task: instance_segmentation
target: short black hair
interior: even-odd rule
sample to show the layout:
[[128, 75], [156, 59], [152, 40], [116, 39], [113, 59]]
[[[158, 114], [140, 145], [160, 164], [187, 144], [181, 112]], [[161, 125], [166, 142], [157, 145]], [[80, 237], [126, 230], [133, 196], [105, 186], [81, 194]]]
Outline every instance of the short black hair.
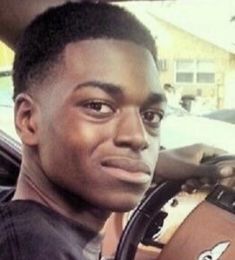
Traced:
[[145, 26], [133, 15], [121, 7], [105, 3], [98, 3], [84, 2], [82, 3], [69, 3], [56, 7], [51, 8], [34, 19], [24, 32], [17, 46], [13, 69], [14, 92], [13, 96], [14, 100], [18, 94], [27, 91], [30, 87], [32, 82], [36, 82], [45, 78], [49, 75], [50, 70], [61, 55], [66, 45], [70, 43], [88, 39], [95, 39], [99, 38], [125, 40], [133, 42], [149, 50], [156, 62], [156, 49], [155, 42], [151, 34]]

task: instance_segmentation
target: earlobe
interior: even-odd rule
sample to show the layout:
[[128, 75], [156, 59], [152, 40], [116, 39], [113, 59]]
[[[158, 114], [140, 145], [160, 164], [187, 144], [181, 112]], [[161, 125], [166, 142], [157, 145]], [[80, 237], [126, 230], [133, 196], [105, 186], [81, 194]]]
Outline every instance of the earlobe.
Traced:
[[22, 93], [16, 97], [15, 104], [15, 124], [16, 130], [21, 140], [24, 144], [32, 146], [32, 145], [36, 145], [38, 141], [37, 124], [38, 114], [37, 107], [35, 102], [28, 94]]

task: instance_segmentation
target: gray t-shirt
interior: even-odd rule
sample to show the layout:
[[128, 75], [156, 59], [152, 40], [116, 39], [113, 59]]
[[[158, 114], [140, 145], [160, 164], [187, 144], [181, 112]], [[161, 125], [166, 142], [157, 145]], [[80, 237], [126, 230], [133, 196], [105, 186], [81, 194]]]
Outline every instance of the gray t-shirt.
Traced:
[[3, 260], [84, 260], [98, 260], [100, 257], [101, 241], [102, 239], [100, 235], [88, 229], [65, 217], [51, 209], [33, 201], [25, 200], [17, 200], [0, 205], [0, 259]]

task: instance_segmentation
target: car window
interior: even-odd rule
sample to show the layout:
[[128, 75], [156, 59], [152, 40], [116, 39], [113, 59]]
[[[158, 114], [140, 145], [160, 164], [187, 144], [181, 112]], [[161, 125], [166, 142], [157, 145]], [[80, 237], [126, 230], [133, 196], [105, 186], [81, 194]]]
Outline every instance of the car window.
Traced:
[[0, 129], [3, 130], [10, 135], [15, 138], [17, 138], [17, 136], [15, 132], [13, 121], [13, 104], [12, 95], [13, 91], [12, 74], [12, 67], [14, 55], [14, 52], [4, 44], [0, 41]]

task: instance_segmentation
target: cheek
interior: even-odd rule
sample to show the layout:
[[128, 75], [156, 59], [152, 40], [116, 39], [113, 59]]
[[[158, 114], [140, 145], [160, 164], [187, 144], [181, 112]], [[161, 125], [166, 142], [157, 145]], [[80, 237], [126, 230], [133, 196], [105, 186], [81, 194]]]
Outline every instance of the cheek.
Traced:
[[79, 169], [86, 167], [89, 165], [92, 155], [98, 146], [103, 143], [110, 138], [110, 133], [111, 129], [106, 127], [103, 125], [95, 124], [88, 122], [84, 120], [79, 120], [75, 117], [63, 116], [65, 117], [59, 117], [58, 120], [51, 120], [47, 127], [44, 127], [42, 131], [43, 140], [40, 151], [41, 151], [41, 156], [43, 159], [45, 167], [49, 168], [49, 175], [53, 170], [53, 175], [56, 174], [56, 170], [65, 170], [74, 174]]
[[62, 133], [64, 145], [67, 147], [68, 152], [74, 153], [76, 156], [83, 157], [89, 157], [86, 159], [90, 159], [89, 158], [96, 149], [96, 148], [107, 140], [108, 140], [110, 136], [107, 132], [108, 131], [104, 131], [105, 127], [100, 125], [93, 125], [85, 123], [80, 123], [78, 127], [73, 127], [72, 130], [67, 131], [66, 133]]
[[[79, 144], [85, 148], [88, 148], [93, 146], [95, 147], [99, 142], [103, 142], [104, 140], [109, 138], [113, 128], [110, 122], [106, 123], [100, 123], [94, 122], [90, 120], [80, 112], [75, 109], [70, 109], [67, 113], [63, 115], [63, 120], [59, 119], [53, 130], [58, 131], [58, 134], [62, 136], [66, 139], [71, 143], [71, 145], [80, 143]], [[58, 130], [58, 125], [60, 127]]]

